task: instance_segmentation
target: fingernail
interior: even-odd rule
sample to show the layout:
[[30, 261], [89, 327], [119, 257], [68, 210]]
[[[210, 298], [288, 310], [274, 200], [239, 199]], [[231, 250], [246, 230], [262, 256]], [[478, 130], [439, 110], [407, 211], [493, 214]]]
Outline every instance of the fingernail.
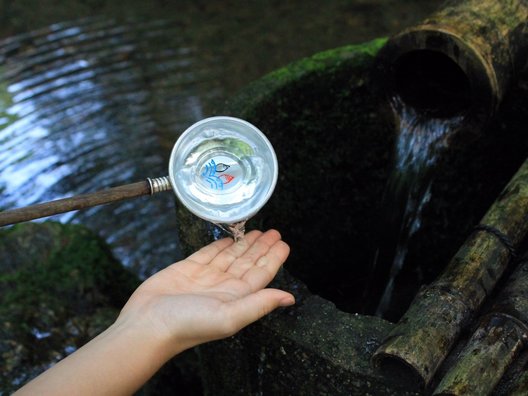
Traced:
[[280, 300], [280, 301], [279, 305], [282, 307], [291, 306], [291, 305], [295, 304], [295, 299], [293, 296], [289, 296]]

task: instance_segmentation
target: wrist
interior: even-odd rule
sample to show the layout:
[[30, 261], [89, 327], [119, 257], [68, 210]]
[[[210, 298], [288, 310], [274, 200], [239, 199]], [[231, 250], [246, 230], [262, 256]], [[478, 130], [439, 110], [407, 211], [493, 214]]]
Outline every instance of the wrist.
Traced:
[[162, 362], [161, 366], [173, 357], [187, 348], [183, 346], [176, 336], [165, 330], [163, 326], [160, 326], [153, 321], [148, 319], [148, 314], [139, 319], [133, 315], [121, 314], [111, 326], [107, 330], [111, 335], [117, 339], [122, 340], [134, 348], [140, 348], [155, 360]]
[[105, 394], [133, 394], [173, 356], [174, 349], [169, 348], [170, 342], [144, 324], [121, 315], [112, 325], [88, 343], [64, 359], [32, 381], [20, 390], [19, 394], [65, 395], [73, 394], [82, 395], [91, 395], [100, 393], [103, 389]]

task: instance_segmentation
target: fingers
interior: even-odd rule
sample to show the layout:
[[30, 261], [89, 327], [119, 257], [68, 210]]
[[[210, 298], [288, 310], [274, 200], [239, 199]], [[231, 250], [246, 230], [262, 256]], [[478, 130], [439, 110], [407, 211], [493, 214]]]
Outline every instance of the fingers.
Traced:
[[289, 246], [280, 240], [281, 237], [279, 232], [275, 230], [270, 230], [264, 233], [260, 231], [255, 230], [246, 234], [242, 240], [235, 243], [231, 238], [226, 238], [214, 242], [204, 247], [187, 258], [202, 265], [209, 265], [223, 272], [227, 271], [236, 278], [241, 278], [249, 282], [253, 291], [263, 288], [271, 281], [280, 267], [286, 259], [289, 253]]
[[279, 269], [288, 257], [290, 250], [289, 246], [284, 241], [277, 241], [270, 248], [268, 252], [257, 260], [256, 264], [249, 269], [247, 271], [241, 278], [250, 285], [250, 289], [253, 291], [261, 289], [270, 283], [275, 276]]
[[[203, 247], [188, 257], [188, 259], [203, 265], [209, 264], [223, 251], [227, 248], [236, 245], [232, 238], [223, 238]], [[235, 256], [239, 250], [242, 252], [247, 248], [246, 241], [253, 242], [258, 235], [259, 231], [252, 231], [246, 235], [243, 241], [238, 242], [241, 246], [236, 246], [230, 251], [221, 256], [220, 260], [215, 261], [220, 261], [230, 256], [230, 255]]]
[[263, 232], [255, 230], [246, 234], [242, 240], [233, 243], [221, 251], [210, 261], [209, 265], [214, 267], [223, 272], [237, 259], [243, 255], [253, 244], [255, 241]]
[[209, 264], [214, 257], [215, 257], [222, 251], [233, 244], [233, 240], [230, 238], [224, 238], [213, 242], [203, 247], [188, 257], [191, 260], [204, 265]]
[[233, 334], [248, 325], [268, 314], [277, 308], [293, 305], [295, 302], [294, 296], [289, 293], [278, 289], [263, 289], [230, 303], [228, 303], [230, 317], [232, 318], [227, 333]]
[[267, 254], [272, 246], [282, 238], [279, 232], [275, 230], [270, 230], [260, 235], [247, 250], [244, 254], [235, 260], [227, 269], [228, 272], [237, 278], [240, 278], [264, 256]]

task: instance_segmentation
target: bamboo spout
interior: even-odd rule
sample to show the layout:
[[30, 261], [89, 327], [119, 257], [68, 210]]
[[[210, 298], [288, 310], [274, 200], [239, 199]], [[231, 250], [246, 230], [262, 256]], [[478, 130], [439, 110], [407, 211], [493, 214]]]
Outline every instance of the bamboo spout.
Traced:
[[[403, 366], [411, 379], [419, 378], [423, 386], [429, 383], [440, 365], [457, 339], [462, 329], [467, 325], [486, 297], [491, 293], [507, 267], [511, 257], [510, 247], [492, 233], [481, 230], [471, 234], [452, 259], [442, 275], [434, 282], [419, 293], [407, 311], [373, 356], [373, 364], [382, 369], [388, 365]], [[526, 160], [482, 219], [481, 223], [499, 230], [508, 237], [515, 248], [528, 234], [528, 160]]]
[[494, 114], [510, 85], [520, 70], [524, 69], [527, 58], [527, 40], [528, 2], [521, 0], [465, 0], [451, 3], [419, 24], [403, 31], [391, 38], [378, 54], [377, 73], [386, 93], [392, 97], [397, 96], [409, 106], [438, 117], [448, 117], [456, 115], [464, 115], [480, 124], [486, 121]]

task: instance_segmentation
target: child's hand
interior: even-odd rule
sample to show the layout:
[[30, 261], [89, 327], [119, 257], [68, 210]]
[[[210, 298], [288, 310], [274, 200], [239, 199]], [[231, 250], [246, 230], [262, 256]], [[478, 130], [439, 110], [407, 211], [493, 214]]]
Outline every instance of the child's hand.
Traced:
[[242, 241], [235, 243], [230, 239], [219, 240], [203, 248], [186, 259], [170, 266], [145, 281], [134, 293], [125, 306], [116, 322], [101, 334], [17, 391], [16, 395], [55, 395], [132, 394], [142, 385], [168, 360], [183, 350], [204, 342], [229, 336], [280, 306], [286, 306], [294, 303], [293, 295], [277, 289], [263, 289], [273, 278], [289, 253], [289, 246], [280, 240], [280, 235], [277, 231], [271, 230], [265, 233], [252, 230]]
[[174, 264], [159, 272], [144, 282], [133, 294], [123, 309], [117, 323], [123, 322], [146, 326], [150, 332], [158, 335], [170, 345], [171, 354], [175, 354], [184, 349], [209, 341], [229, 336], [280, 306], [287, 306], [294, 303], [294, 297], [287, 292], [275, 289], [263, 289], [274, 277], [289, 254], [289, 246], [280, 240], [281, 236], [277, 231], [271, 230], [264, 233], [257, 231], [251, 231], [240, 241], [235, 243], [229, 238], [216, 241], [198, 251], [184, 260]]

